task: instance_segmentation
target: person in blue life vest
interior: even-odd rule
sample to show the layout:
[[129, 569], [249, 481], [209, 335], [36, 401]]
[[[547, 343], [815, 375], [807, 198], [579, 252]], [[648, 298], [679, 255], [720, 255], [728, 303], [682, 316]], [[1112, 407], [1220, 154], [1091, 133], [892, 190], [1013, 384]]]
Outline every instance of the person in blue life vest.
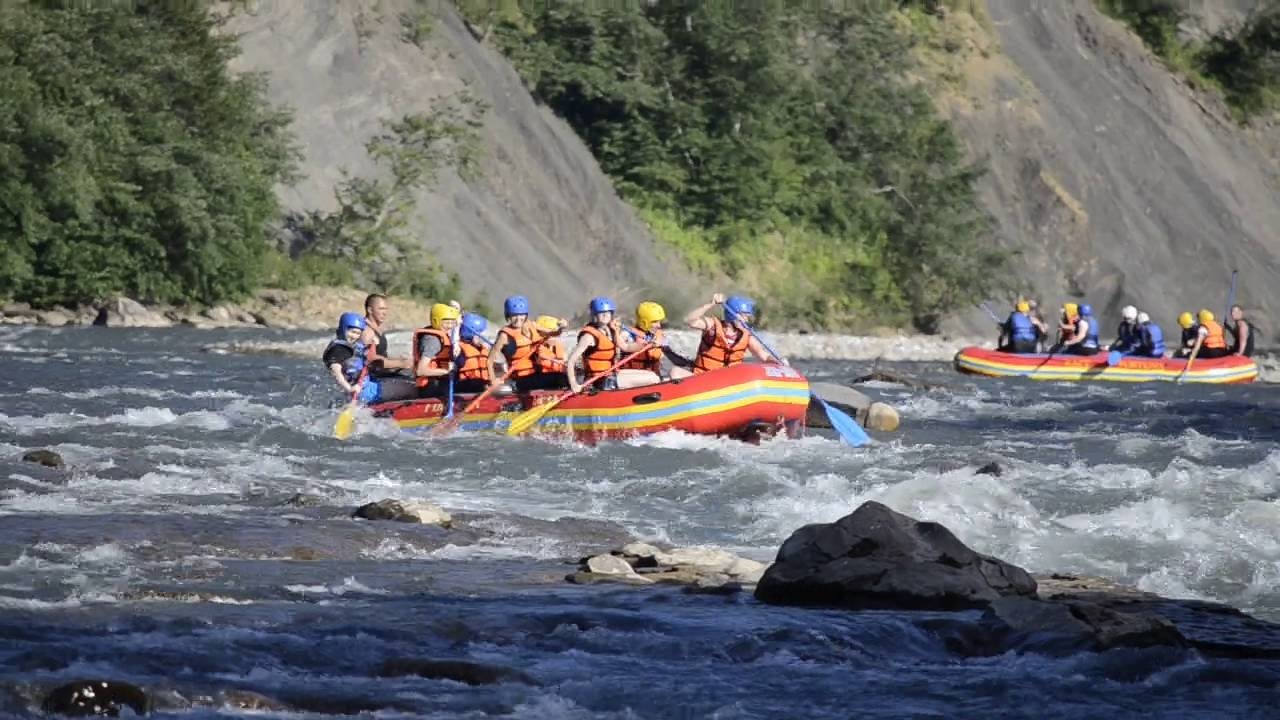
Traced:
[[354, 393], [358, 384], [365, 374], [366, 362], [366, 349], [360, 339], [367, 326], [365, 319], [359, 313], [347, 312], [341, 315], [338, 321], [335, 339], [331, 340], [322, 353], [322, 361], [340, 388], [347, 394]]
[[1140, 323], [1138, 319], [1139, 312], [1135, 306], [1129, 305], [1122, 308], [1122, 320], [1117, 329], [1117, 340], [1107, 347], [1108, 350], [1129, 354], [1133, 353], [1140, 340]]
[[1098, 324], [1092, 313], [1092, 307], [1086, 303], [1077, 304], [1068, 303], [1063, 306], [1064, 323], [1060, 326], [1061, 338], [1060, 344], [1054, 351], [1063, 353], [1088, 356], [1096, 354], [1100, 350]]
[[1148, 314], [1144, 312], [1139, 312], [1136, 317], [1139, 334], [1138, 342], [1131, 354], [1142, 357], [1163, 358], [1166, 349], [1162, 330], [1156, 323], [1152, 322]]
[[1018, 300], [1013, 311], [1002, 325], [997, 345], [997, 350], [1009, 353], [1032, 354], [1037, 351], [1038, 330], [1034, 319], [1030, 313], [1031, 309], [1028, 300]]

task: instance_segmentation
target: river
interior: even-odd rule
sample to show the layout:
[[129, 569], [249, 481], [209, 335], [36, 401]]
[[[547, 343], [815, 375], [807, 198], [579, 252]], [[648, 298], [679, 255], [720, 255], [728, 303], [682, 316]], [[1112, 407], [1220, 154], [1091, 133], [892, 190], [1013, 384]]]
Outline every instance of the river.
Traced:
[[[1038, 572], [1066, 571], [1107, 577], [1167, 596], [1219, 601], [1280, 623], [1280, 396], [1272, 386], [1077, 385], [965, 378], [940, 363], [893, 363], [889, 369], [946, 387], [925, 394], [883, 384], [867, 390], [899, 408], [904, 427], [867, 448], [851, 450], [824, 434], [757, 445], [672, 434], [588, 447], [490, 435], [424, 439], [367, 418], [346, 444], [331, 439], [335, 398], [317, 358], [206, 351], [218, 343], [315, 337], [281, 331], [2, 328], [0, 337], [0, 516], [0, 701], [14, 717], [32, 716], [40, 690], [80, 677], [120, 678], [155, 691], [162, 717], [227, 717], [180, 701], [236, 687], [279, 698], [323, 716], [376, 708], [380, 717], [807, 717], [1261, 717], [1276, 710], [1278, 663], [1208, 660], [1191, 651], [1129, 649], [1058, 657], [1014, 653], [981, 659], [955, 657], [909, 613], [828, 611], [764, 606], [749, 596], [691, 595], [678, 589], [567, 585], [574, 561], [628, 541], [718, 546], [764, 561], [804, 523], [835, 520], [868, 499], [945, 525], [972, 547]], [[537, 682], [472, 687], [441, 680], [374, 677], [383, 660], [406, 657], [461, 658], [520, 669]], [[455, 529], [350, 519], [354, 506], [383, 498], [430, 500], [454, 513]], [[869, 370], [869, 363], [797, 362], [813, 380], [846, 381]], [[66, 458], [65, 473], [19, 461], [32, 448], [51, 448]], [[994, 460], [1002, 474], [975, 473]]]

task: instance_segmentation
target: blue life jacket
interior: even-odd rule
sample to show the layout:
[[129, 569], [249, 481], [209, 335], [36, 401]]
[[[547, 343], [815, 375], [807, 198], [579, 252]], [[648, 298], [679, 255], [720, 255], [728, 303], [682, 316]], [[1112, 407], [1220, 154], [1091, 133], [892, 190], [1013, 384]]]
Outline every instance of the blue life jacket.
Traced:
[[1091, 315], [1082, 315], [1081, 319], [1087, 321], [1088, 328], [1084, 339], [1081, 343], [1082, 347], [1089, 349], [1097, 349], [1100, 345], [1098, 326], [1096, 319]]
[[1143, 354], [1152, 357], [1163, 357], [1166, 350], [1162, 331], [1160, 327], [1153, 322], [1149, 321], [1140, 326], [1140, 338], [1139, 351]]
[[352, 356], [341, 364], [343, 373], [348, 382], [354, 382], [359, 378], [365, 367], [365, 348], [363, 343], [357, 342], [353, 344], [340, 339], [331, 340], [325, 351], [326, 355], [329, 349], [335, 346], [343, 347], [352, 350]]
[[1037, 332], [1029, 317], [1023, 313], [1014, 311], [1008, 318], [1005, 323], [1005, 330], [1012, 342], [1034, 342], [1037, 337]]

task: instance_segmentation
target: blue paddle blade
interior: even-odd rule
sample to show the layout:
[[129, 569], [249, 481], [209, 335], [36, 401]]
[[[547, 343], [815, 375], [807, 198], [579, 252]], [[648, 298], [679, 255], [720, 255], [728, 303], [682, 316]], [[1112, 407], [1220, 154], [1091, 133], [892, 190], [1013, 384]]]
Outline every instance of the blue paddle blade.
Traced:
[[1119, 365], [1123, 358], [1123, 352], [1113, 350], [1108, 353], [1107, 364], [1112, 367]]
[[842, 411], [829, 405], [826, 401], [815, 394], [811, 394], [811, 397], [819, 402], [827, 416], [832, 426], [846, 443], [853, 447], [859, 447], [869, 442], [870, 438], [854, 419]]

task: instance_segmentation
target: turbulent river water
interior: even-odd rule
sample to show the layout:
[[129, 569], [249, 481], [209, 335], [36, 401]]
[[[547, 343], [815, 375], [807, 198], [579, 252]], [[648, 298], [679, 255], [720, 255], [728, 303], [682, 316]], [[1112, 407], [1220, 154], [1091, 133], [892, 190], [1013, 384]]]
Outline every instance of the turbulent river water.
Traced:
[[[42, 690], [75, 678], [109, 676], [156, 692], [160, 715], [229, 717], [230, 709], [183, 708], [181, 700], [242, 688], [284, 700], [317, 716], [372, 709], [381, 717], [1097, 717], [1108, 714], [1172, 717], [1262, 717], [1275, 712], [1280, 668], [1204, 659], [1192, 651], [1122, 650], [1057, 657], [1016, 653], [978, 659], [956, 657], [906, 613], [825, 611], [764, 606], [749, 596], [690, 595], [678, 589], [567, 585], [573, 561], [634, 538], [661, 544], [713, 545], [766, 561], [801, 524], [838, 519], [867, 499], [948, 526], [968, 545], [1037, 572], [1068, 571], [1108, 577], [1168, 596], [1216, 600], [1280, 622], [1280, 393], [1270, 386], [1075, 385], [970, 379], [941, 364], [896, 364], [893, 369], [946, 387], [925, 394], [887, 385], [869, 389], [900, 409], [903, 428], [855, 451], [825, 435], [751, 445], [673, 434], [591, 447], [480, 435], [428, 440], [367, 419], [346, 444], [331, 440], [335, 397], [316, 358], [203, 351], [214, 342], [300, 338], [279, 332], [8, 328], [0, 334], [0, 567], [0, 706], [13, 716], [33, 715]], [[444, 680], [375, 677], [383, 660], [407, 657], [460, 658], [520, 669], [538, 682], [471, 687]], [[455, 514], [453, 529], [350, 519], [355, 505], [385, 498], [431, 500]], [[841, 382], [868, 371], [868, 363], [796, 363], [811, 379]], [[66, 458], [65, 473], [19, 461], [32, 448], [51, 448]], [[990, 460], [1003, 466], [1000, 476], [974, 472]]]

